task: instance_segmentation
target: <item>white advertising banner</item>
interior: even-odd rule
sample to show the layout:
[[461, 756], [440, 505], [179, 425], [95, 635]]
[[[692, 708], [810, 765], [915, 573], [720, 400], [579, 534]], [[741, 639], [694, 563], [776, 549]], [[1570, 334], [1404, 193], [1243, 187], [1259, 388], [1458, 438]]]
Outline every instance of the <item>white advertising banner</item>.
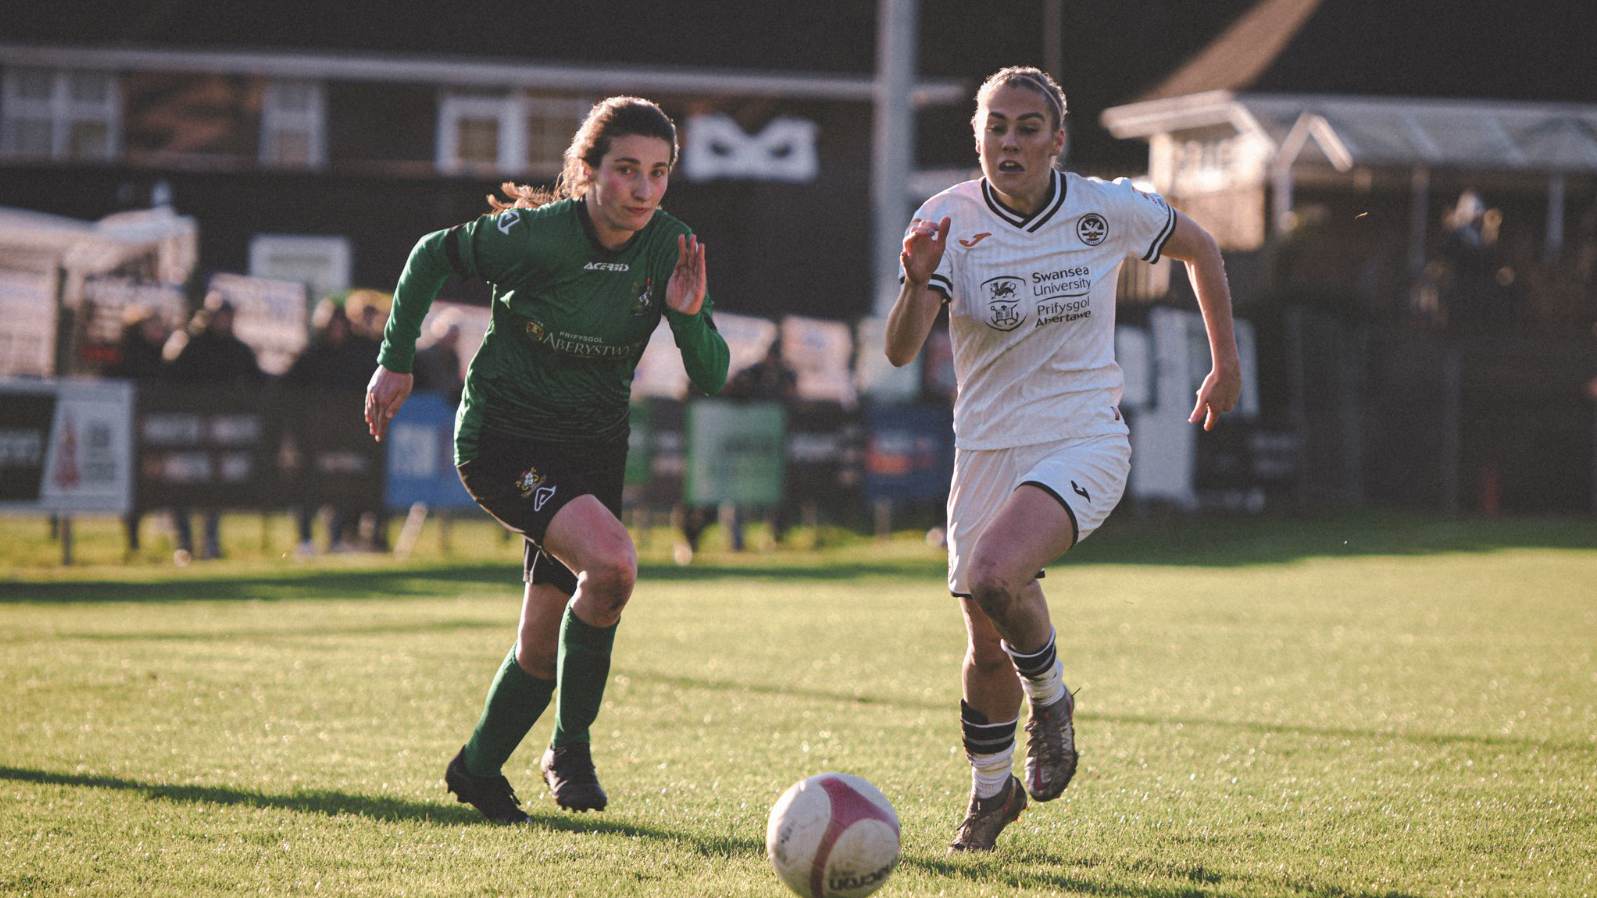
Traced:
[[132, 420], [134, 399], [132, 384], [117, 382], [0, 380], [0, 512], [43, 513], [126, 513], [131, 507], [133, 476]]
[[56, 373], [56, 296], [59, 284], [56, 272], [20, 270], [0, 267], [0, 377], [50, 377]]
[[797, 391], [800, 398], [806, 400], [835, 402], [852, 409], [857, 400], [857, 392], [853, 377], [852, 366], [854, 351], [853, 332], [846, 322], [787, 315], [781, 322], [781, 339], [784, 358], [797, 374]]

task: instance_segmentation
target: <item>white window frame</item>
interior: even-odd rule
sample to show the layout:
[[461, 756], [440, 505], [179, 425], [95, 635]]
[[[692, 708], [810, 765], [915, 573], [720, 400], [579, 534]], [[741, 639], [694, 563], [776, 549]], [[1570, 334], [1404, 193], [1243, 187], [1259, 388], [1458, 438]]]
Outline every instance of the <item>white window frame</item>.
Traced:
[[[523, 110], [520, 127], [525, 143], [521, 164], [524, 171], [551, 179], [560, 173], [564, 164], [563, 155], [577, 129], [593, 106], [592, 99], [568, 96], [528, 96], [523, 99]], [[529, 124], [534, 117], [551, 120], [559, 125], [551, 132], [556, 135], [554, 143], [546, 143], [542, 148], [531, 145]]]
[[[319, 81], [271, 81], [266, 84], [263, 94], [260, 143], [258, 161], [263, 167], [321, 169], [326, 166], [325, 120], [325, 88]], [[279, 138], [297, 134], [305, 139], [306, 158], [302, 160], [285, 160], [277, 150]], [[303, 108], [287, 101], [291, 91], [305, 91]]]
[[[440, 100], [437, 140], [437, 167], [445, 174], [501, 175], [519, 173], [524, 166], [518, 161], [525, 158], [525, 139], [524, 114], [521, 94], [497, 95], [445, 93]], [[499, 139], [494, 162], [490, 163], [460, 158], [460, 124], [471, 119], [493, 120], [497, 123]]]
[[[115, 73], [84, 69], [7, 68], [0, 80], [0, 156], [46, 158], [58, 161], [113, 161], [121, 154], [121, 101], [119, 81]], [[105, 138], [98, 152], [77, 155], [72, 152], [73, 127], [85, 123], [98, 124], [104, 128]], [[45, 124], [49, 128], [48, 148], [41, 152], [29, 150], [19, 145], [19, 126], [28, 122]], [[22, 77], [42, 75], [50, 81], [49, 98], [25, 97], [22, 91]], [[103, 81], [103, 97], [87, 100], [74, 97], [75, 79], [97, 79]]]
[[[578, 125], [591, 107], [592, 102], [576, 97], [535, 96], [520, 92], [497, 94], [446, 92], [440, 96], [436, 149], [436, 166], [441, 173], [455, 175], [537, 176], [552, 177], [560, 171], [563, 153]], [[496, 121], [499, 138], [493, 163], [463, 159], [460, 155], [460, 124], [470, 118]], [[559, 146], [532, 147], [529, 141], [529, 123], [534, 116], [552, 119], [561, 124]]]

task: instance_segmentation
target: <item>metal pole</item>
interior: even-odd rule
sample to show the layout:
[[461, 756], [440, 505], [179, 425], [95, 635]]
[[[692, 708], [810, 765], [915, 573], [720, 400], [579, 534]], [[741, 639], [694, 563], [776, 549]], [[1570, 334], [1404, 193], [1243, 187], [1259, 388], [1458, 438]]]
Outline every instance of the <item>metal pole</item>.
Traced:
[[898, 258], [909, 214], [908, 189], [909, 175], [913, 165], [914, 117], [913, 96], [917, 47], [918, 0], [879, 0], [877, 70], [874, 94], [875, 111], [873, 137], [871, 202], [873, 211], [874, 314], [885, 318], [896, 298]]
[[1408, 264], [1411, 290], [1423, 282], [1428, 238], [1430, 170], [1423, 166], [1413, 168], [1411, 179], [1410, 238], [1408, 257]]
[[1062, 66], [1062, 0], [1045, 0], [1043, 14], [1044, 69], [1056, 82], [1063, 83]]
[[1455, 341], [1449, 341], [1444, 347], [1442, 378], [1443, 398], [1441, 443], [1441, 497], [1443, 510], [1455, 515], [1461, 510], [1462, 400], [1462, 352]]
[[1549, 263], [1556, 263], [1562, 251], [1564, 240], [1564, 223], [1566, 195], [1566, 182], [1563, 173], [1556, 173], [1549, 178], [1544, 259]]

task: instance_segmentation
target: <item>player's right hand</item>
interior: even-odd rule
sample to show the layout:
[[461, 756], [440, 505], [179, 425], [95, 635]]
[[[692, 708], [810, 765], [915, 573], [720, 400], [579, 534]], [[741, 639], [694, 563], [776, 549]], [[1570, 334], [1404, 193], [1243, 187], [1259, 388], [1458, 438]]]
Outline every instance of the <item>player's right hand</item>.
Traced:
[[907, 281], [920, 286], [927, 284], [940, 263], [950, 225], [950, 218], [945, 216], [940, 222], [914, 218], [905, 234], [900, 260]]
[[365, 418], [371, 435], [379, 442], [383, 439], [389, 424], [412, 391], [414, 379], [411, 373], [401, 373], [379, 366], [370, 380], [365, 400]]

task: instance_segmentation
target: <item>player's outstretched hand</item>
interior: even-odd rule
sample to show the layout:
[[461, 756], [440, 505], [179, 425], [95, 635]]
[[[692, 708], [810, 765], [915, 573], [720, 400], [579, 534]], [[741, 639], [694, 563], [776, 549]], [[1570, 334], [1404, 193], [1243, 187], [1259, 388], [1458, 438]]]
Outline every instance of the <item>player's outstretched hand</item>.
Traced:
[[401, 373], [379, 366], [370, 380], [365, 400], [365, 418], [371, 435], [378, 441], [382, 440], [391, 421], [412, 391], [414, 379], [411, 373]]
[[943, 254], [951, 220], [945, 216], [940, 222], [918, 219], [913, 219], [905, 235], [900, 259], [907, 280], [917, 285], [924, 286], [935, 272]]
[[685, 236], [679, 235], [679, 258], [667, 285], [666, 292], [666, 301], [670, 308], [687, 315], [693, 315], [699, 312], [706, 294], [707, 282], [704, 245], [700, 243], [695, 235]]

